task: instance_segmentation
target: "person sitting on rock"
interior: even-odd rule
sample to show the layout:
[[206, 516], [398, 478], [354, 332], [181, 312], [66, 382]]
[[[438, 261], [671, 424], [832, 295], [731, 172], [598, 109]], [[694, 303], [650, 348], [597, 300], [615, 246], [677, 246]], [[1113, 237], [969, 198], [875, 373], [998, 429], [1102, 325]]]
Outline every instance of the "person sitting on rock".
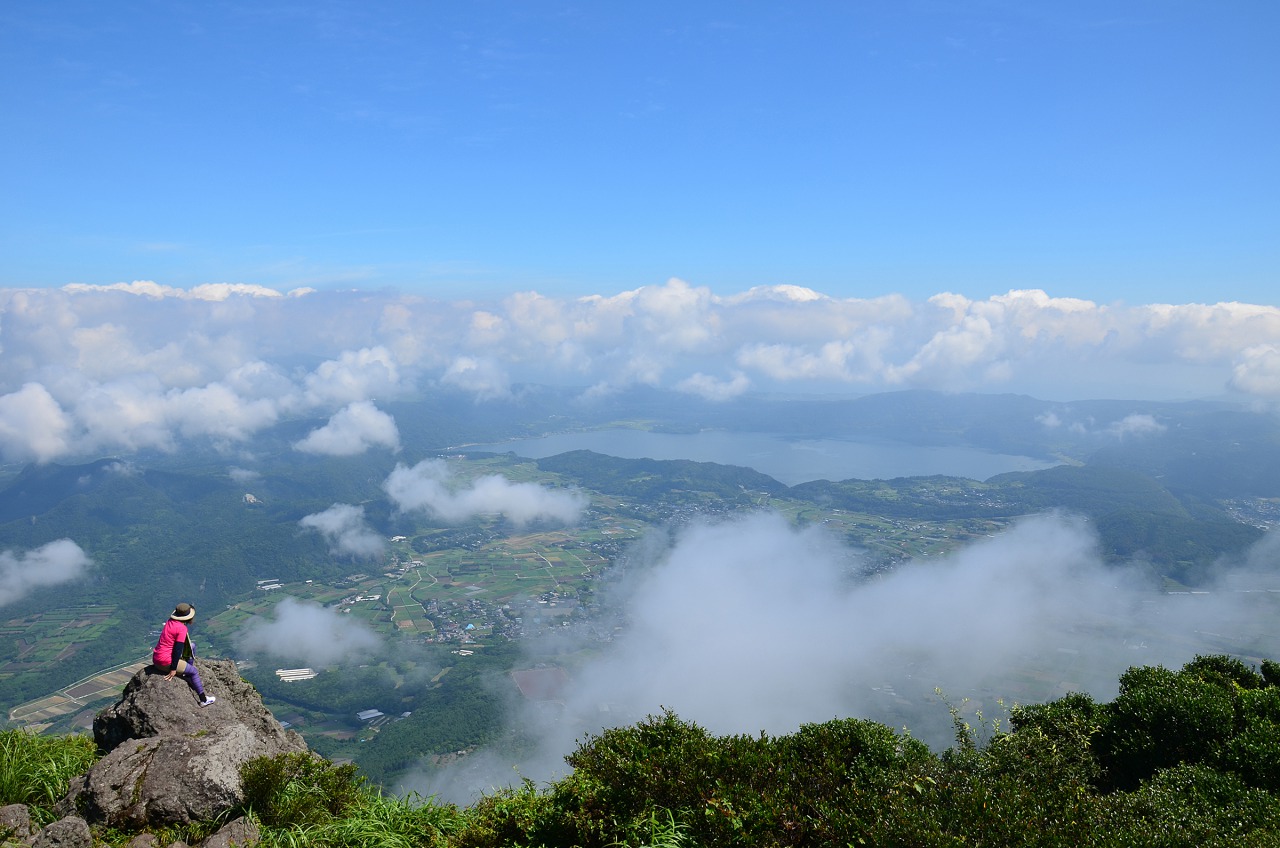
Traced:
[[153, 654], [153, 664], [157, 670], [165, 672], [166, 680], [181, 674], [197, 695], [201, 707], [211, 705], [217, 698], [205, 693], [200, 676], [194, 664], [194, 654], [188, 630], [188, 623], [194, 619], [196, 609], [188, 603], [179, 603], [163, 627]]

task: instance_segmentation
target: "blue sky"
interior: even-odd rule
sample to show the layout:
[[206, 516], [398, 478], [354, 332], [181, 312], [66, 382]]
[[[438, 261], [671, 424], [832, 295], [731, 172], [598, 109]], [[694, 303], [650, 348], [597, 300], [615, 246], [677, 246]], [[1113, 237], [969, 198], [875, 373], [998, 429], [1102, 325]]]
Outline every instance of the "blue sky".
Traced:
[[1269, 2], [974, 2], [316, 3], [13, 2], [0, 6], [0, 91], [6, 130], [0, 134], [0, 286], [22, 288], [151, 280], [178, 287], [227, 282], [275, 287], [391, 289], [449, 298], [531, 290], [558, 297], [615, 293], [680, 278], [722, 294], [762, 285], [801, 285], [838, 298], [956, 292], [976, 299], [1024, 288], [1104, 303], [1274, 302], [1280, 255], [1280, 6]]

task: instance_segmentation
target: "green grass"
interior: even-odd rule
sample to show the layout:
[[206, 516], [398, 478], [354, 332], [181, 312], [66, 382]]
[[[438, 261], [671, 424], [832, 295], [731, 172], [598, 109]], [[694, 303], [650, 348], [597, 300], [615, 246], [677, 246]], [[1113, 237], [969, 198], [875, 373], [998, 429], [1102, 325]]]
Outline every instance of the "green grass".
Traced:
[[452, 844], [451, 837], [463, 827], [463, 816], [455, 807], [419, 803], [418, 799], [396, 799], [369, 792], [342, 817], [325, 823], [263, 829], [261, 845], [265, 848], [363, 848], [368, 845], [383, 848], [442, 848]]
[[0, 730], [0, 806], [19, 803], [29, 805], [34, 821], [45, 824], [54, 820], [53, 805], [66, 793], [69, 779], [85, 772], [97, 759], [96, 746], [91, 738], [81, 735], [56, 737], [40, 736], [21, 730]]

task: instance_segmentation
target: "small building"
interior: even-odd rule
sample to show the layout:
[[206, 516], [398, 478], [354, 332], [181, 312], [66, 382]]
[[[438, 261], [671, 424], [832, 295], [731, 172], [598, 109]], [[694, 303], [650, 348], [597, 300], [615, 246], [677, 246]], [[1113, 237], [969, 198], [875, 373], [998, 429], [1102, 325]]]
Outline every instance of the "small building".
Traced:
[[376, 709], [369, 709], [357, 713], [357, 718], [364, 723], [385, 715], [382, 712]]
[[296, 669], [276, 669], [275, 674], [284, 682], [293, 682], [310, 679], [317, 676], [317, 672], [310, 668], [298, 668]]

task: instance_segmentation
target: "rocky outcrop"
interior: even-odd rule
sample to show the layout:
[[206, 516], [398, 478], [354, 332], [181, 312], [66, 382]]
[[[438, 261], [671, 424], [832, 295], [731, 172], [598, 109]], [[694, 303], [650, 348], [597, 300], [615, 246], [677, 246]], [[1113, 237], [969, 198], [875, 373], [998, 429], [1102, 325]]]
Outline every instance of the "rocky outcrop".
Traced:
[[73, 780], [68, 794], [58, 805], [60, 815], [76, 814], [94, 822], [131, 829], [212, 820], [244, 801], [238, 768], [253, 757], [308, 750], [300, 736], [281, 727], [262, 702], [256, 690], [240, 678], [232, 661], [201, 660], [199, 665], [206, 691], [218, 699], [210, 706], [200, 707], [192, 690], [179, 678], [169, 680], [147, 668], [137, 673], [126, 686], [119, 702], [100, 713], [94, 722], [95, 741], [106, 754], [86, 774]]
[[302, 739], [296, 734], [285, 732], [263, 703], [257, 691], [240, 677], [233, 661], [226, 660], [200, 660], [198, 665], [208, 693], [215, 695], [218, 701], [207, 707], [199, 707], [194, 693], [180, 677], [169, 680], [147, 668], [137, 673], [126, 686], [119, 702], [98, 714], [93, 723], [95, 741], [103, 752], [109, 752], [128, 740], [170, 735], [196, 736], [234, 722], [243, 725], [270, 747], [283, 751], [302, 749]]

